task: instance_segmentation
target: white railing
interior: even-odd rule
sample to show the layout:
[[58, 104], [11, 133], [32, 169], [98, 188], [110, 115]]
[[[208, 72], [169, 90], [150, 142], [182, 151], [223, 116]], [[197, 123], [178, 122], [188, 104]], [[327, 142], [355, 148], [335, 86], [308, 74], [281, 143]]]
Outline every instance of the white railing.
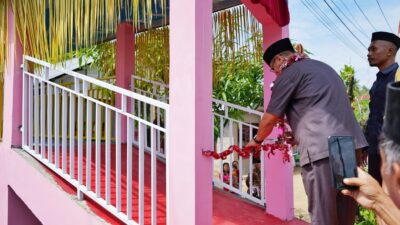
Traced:
[[144, 78], [138, 76], [132, 75], [131, 80], [131, 86], [133, 91], [142, 95], [165, 102], [169, 102], [168, 90], [169, 92], [169, 85], [161, 82], [154, 81]]
[[[231, 154], [224, 160], [214, 160], [213, 181], [216, 186], [228, 191], [235, 193], [240, 196], [248, 199], [263, 206], [265, 205], [264, 176], [264, 152], [262, 151], [259, 157], [255, 157], [251, 156], [247, 159], [240, 156], [236, 153]], [[250, 141], [257, 132], [259, 121], [264, 113], [215, 99], [213, 99], [214, 117], [214, 133], [216, 130], [220, 132], [214, 136], [214, 150], [218, 152], [222, 152], [232, 145], [236, 145], [242, 148]], [[231, 115], [232, 111], [240, 112], [242, 118], [234, 118]], [[251, 122], [244, 122], [246, 121], [253, 121]]]
[[[168, 93], [169, 89], [168, 85], [158, 82], [135, 76], [131, 76], [131, 90], [136, 93], [163, 102], [168, 103]], [[135, 114], [145, 118], [149, 118], [150, 121], [154, 121], [154, 123], [163, 125], [165, 122], [165, 116], [159, 108], [155, 109], [151, 109], [148, 104], [144, 102], [140, 102], [136, 101], [132, 106], [132, 110]], [[156, 138], [156, 151], [158, 156], [165, 159], [165, 139], [163, 134], [157, 131]], [[148, 135], [146, 132], [145, 137], [145, 150], [150, 151], [150, 144], [147, 137]], [[137, 143], [137, 140], [134, 140], [134, 143]], [[145, 91], [145, 85], [147, 88]]]
[[[262, 152], [259, 159], [252, 157], [245, 159], [235, 154], [230, 155], [226, 160], [214, 160], [213, 181], [215, 186], [237, 194], [244, 198], [246, 198], [263, 206], [265, 205], [264, 176], [264, 153]], [[214, 142], [216, 145], [214, 149], [218, 152], [225, 150], [231, 145], [237, 145], [242, 148], [247, 142], [253, 138], [257, 131], [259, 121], [264, 113], [219, 100], [213, 98], [213, 109], [219, 109], [213, 112], [214, 117], [213, 126], [219, 131], [219, 135], [214, 137]], [[145, 79], [134, 75], [132, 77], [132, 89], [136, 92], [161, 101], [168, 102], [168, 96], [164, 93], [168, 93], [169, 85]], [[229, 113], [231, 109], [238, 111], [248, 120], [253, 120], [253, 123], [251, 123], [239, 118], [233, 118]], [[224, 164], [229, 165], [229, 172], [224, 177], [223, 169]], [[140, 85], [144, 86], [146, 90], [141, 89]], [[259, 162], [253, 160], [261, 160]]]
[[[89, 197], [127, 224], [144, 224], [144, 218], [151, 218], [152, 224], [157, 224], [157, 207], [161, 207], [157, 202], [157, 153], [156, 138], [163, 136], [165, 140], [168, 135], [167, 121], [169, 109], [167, 104], [109, 84], [72, 71], [68, 71], [59, 66], [55, 66], [25, 55], [24, 60], [23, 85], [23, 149], [75, 187], [79, 198]], [[119, 106], [110, 105], [89, 96], [88, 88], [91, 84], [115, 93], [116, 98], [122, 102]], [[73, 78], [74, 84], [72, 88], [64, 87], [49, 80], [49, 74], [55, 70]], [[143, 115], [140, 110], [135, 109], [135, 105], [141, 105], [160, 112], [165, 119], [163, 124]], [[150, 166], [151, 173], [145, 175], [145, 163]], [[151, 212], [145, 211], [145, 204], [151, 204]], [[144, 153], [146, 146], [150, 148], [149, 154]], [[145, 198], [150, 199], [151, 203], [145, 202]], [[106, 133], [102, 141], [102, 131]], [[132, 143], [137, 143], [136, 148]], [[136, 181], [133, 177], [139, 177]], [[145, 179], [150, 182], [145, 183]]]

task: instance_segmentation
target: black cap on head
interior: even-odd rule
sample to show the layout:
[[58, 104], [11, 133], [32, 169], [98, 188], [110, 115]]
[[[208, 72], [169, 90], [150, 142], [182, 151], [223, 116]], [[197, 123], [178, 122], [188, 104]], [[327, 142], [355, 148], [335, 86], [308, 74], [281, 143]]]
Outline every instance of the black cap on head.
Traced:
[[399, 49], [400, 47], [400, 37], [395, 34], [387, 32], [374, 32], [372, 35], [371, 42], [378, 40], [381, 40], [388, 41], [396, 45], [397, 49]]
[[384, 122], [383, 127], [383, 132], [385, 136], [389, 139], [393, 141], [397, 144], [400, 145], [400, 82], [394, 82], [389, 84], [388, 83], [387, 90], [386, 105]]
[[280, 53], [284, 52], [285, 51], [290, 51], [295, 52], [295, 51], [289, 38], [284, 38], [274, 43], [268, 47], [264, 53], [263, 58], [265, 62], [269, 65], [274, 57]]

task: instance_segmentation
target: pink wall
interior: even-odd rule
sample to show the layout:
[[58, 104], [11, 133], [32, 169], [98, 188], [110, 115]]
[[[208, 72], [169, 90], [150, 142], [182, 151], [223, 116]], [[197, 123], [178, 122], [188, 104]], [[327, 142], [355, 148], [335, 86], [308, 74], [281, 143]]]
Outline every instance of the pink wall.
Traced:
[[[9, 27], [8, 38], [9, 51], [7, 55], [7, 63], [5, 73], [4, 89], [3, 124], [3, 142], [9, 146], [21, 146], [22, 140], [22, 136], [19, 128], [22, 124], [22, 101], [21, 103], [22, 95], [22, 70], [20, 67], [22, 63], [22, 47], [19, 41], [14, 41], [13, 18], [13, 14], [11, 10], [9, 10], [8, 15], [9, 19], [8, 23]], [[18, 99], [18, 101], [13, 103], [13, 98]], [[10, 126], [9, 130], [5, 129], [6, 125]]]
[[40, 225], [42, 224], [36, 217], [23, 201], [14, 191], [11, 187], [8, 187], [8, 225], [14, 225], [18, 224], [25, 225]]
[[[284, 220], [290, 220], [294, 218], [293, 191], [293, 167], [291, 163], [284, 164], [282, 161], [282, 157], [279, 153], [269, 159], [266, 155], [265, 158], [265, 174], [266, 206], [266, 212]], [[288, 26], [282, 28], [277, 25], [266, 12], [264, 8], [259, 4], [254, 4], [249, 0], [241, 0], [263, 26], [264, 50], [273, 43], [278, 40], [288, 36]], [[269, 66], [264, 62], [264, 108], [267, 107], [271, 97], [271, 93], [270, 84], [276, 79], [276, 75], [270, 71]], [[277, 131], [276, 129], [271, 133], [270, 138], [273, 138], [277, 136]]]
[[[20, 65], [22, 57], [21, 45], [18, 39], [13, 37], [14, 33], [12, 29], [9, 33], [9, 51], [6, 72], [4, 82], [4, 105], [3, 142], [0, 143], [0, 225], [4, 225], [8, 224], [9, 216], [12, 221], [13, 211], [9, 211], [8, 205], [16, 202], [9, 202], [8, 191], [10, 186], [20, 198], [38, 219], [44, 224], [70, 225], [71, 224], [86, 224], [90, 225], [103, 224], [101, 221], [77, 204], [75, 196], [70, 196], [57, 186], [37, 162], [21, 150], [13, 149], [9, 146], [21, 144], [21, 134], [17, 128], [21, 123], [21, 94], [22, 90], [21, 73]], [[11, 10], [9, 10], [10, 28], [14, 28]], [[11, 108], [13, 110], [6, 110]]]
[[[36, 217], [44, 224], [70, 225], [71, 224], [89, 224], [87, 225], [104, 224], [100, 220], [78, 204], [76, 196], [68, 194], [61, 189], [46, 172], [42, 169], [40, 164], [35, 161], [29, 156], [21, 150], [12, 149], [1, 144], [0, 151], [0, 225], [6, 225], [8, 222], [9, 211], [8, 207], [9, 203], [7, 199], [8, 193], [8, 187], [9, 185], [23, 201]], [[5, 131], [10, 130], [7, 126]]]
[[170, 1], [170, 115], [169, 119], [170, 133], [170, 141], [167, 153], [167, 198], [168, 204], [167, 208], [168, 224], [175, 225], [210, 225], [212, 221], [212, 159], [202, 156], [202, 149], [211, 149], [213, 140], [212, 131], [212, 113], [211, 109], [212, 75], [212, 0], [183, 0], [183, 1]]

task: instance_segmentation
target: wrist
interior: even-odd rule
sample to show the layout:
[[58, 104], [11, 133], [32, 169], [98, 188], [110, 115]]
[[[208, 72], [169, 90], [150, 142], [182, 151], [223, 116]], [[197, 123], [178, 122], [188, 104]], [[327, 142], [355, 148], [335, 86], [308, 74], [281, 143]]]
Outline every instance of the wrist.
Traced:
[[263, 140], [259, 140], [257, 137], [257, 136], [256, 134], [253, 138], [254, 142], [256, 142], [258, 144], [262, 144], [263, 142]]
[[389, 197], [385, 193], [384, 195], [383, 191], [378, 195], [377, 195], [374, 201], [374, 203], [372, 207], [373, 210], [377, 212], [388, 210], [385, 208], [389, 205], [392, 205], [393, 203]]

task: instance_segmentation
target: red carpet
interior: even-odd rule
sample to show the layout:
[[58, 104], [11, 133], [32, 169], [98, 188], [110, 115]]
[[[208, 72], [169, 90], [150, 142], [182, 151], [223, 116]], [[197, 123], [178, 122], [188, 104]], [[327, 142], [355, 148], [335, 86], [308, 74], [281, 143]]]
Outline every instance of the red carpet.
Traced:
[[[266, 214], [264, 209], [241, 199], [234, 195], [214, 188], [213, 195], [213, 224], [218, 225], [308, 225], [304, 221], [296, 220], [285, 222]], [[158, 160], [157, 165], [157, 224], [162, 225], [166, 224], [166, 207], [165, 166], [164, 162]], [[138, 153], [137, 149], [133, 149], [132, 154], [132, 198], [133, 219], [137, 222], [138, 214]], [[151, 172], [150, 161], [150, 155], [145, 154], [145, 224], [151, 224], [151, 189], [150, 176]], [[121, 200], [122, 212], [126, 213], [126, 145], [122, 144], [121, 149]], [[111, 224], [125, 224], [115, 217], [89, 198], [85, 197], [86, 202], [93, 212]], [[115, 206], [116, 202], [115, 146], [111, 145], [111, 204]], [[103, 143], [101, 157], [101, 195], [105, 200], [105, 147]], [[49, 171], [65, 191], [71, 194], [76, 194], [76, 189], [61, 178], [49, 170]], [[95, 149], [92, 143], [91, 184], [91, 188], [95, 191]], [[84, 176], [83, 184], [86, 184], [86, 149], [83, 152], [83, 178]], [[78, 178], [78, 155], [76, 150], [75, 157], [75, 178]], [[69, 151], [68, 154], [68, 167], [67, 171], [69, 171]]]

